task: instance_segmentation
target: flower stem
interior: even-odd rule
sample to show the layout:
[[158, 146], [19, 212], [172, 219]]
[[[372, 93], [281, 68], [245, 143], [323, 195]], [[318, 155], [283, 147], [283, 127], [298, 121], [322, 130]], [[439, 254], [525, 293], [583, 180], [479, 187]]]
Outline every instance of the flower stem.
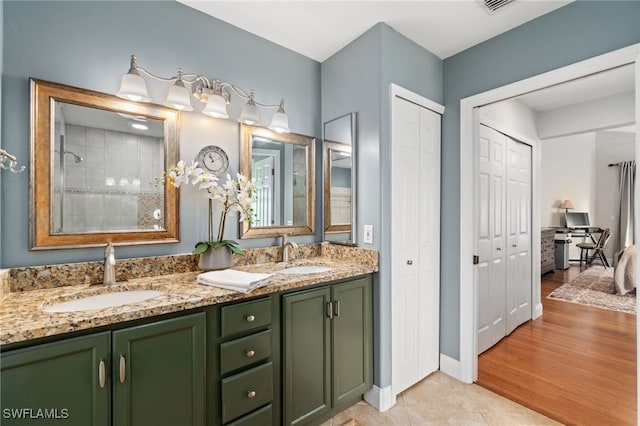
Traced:
[[220, 242], [223, 241], [224, 231], [226, 219], [226, 217], [228, 210], [228, 197], [226, 197], [224, 205], [223, 210], [221, 214], [219, 229], [218, 236], [218, 240], [216, 241]]
[[213, 201], [210, 197], [208, 200], [208, 230], [208, 241], [213, 241]]

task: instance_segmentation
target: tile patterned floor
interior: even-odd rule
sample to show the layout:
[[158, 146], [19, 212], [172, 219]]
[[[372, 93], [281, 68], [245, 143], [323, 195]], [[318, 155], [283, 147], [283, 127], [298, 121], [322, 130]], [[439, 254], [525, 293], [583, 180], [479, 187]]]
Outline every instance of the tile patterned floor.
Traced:
[[326, 422], [321, 426], [382, 426], [386, 425], [409, 426], [438, 425], [495, 425], [561, 425], [542, 415], [476, 385], [465, 384], [437, 371], [398, 396], [396, 405], [385, 412], [379, 412], [363, 401], [348, 409]]

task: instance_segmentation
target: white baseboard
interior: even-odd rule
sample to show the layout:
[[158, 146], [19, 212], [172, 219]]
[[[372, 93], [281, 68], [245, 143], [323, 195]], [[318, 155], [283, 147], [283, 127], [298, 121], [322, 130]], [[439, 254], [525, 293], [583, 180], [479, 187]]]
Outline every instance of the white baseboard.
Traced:
[[441, 353], [440, 356], [440, 371], [460, 381], [463, 381], [461, 373], [460, 361], [454, 359], [446, 355]]
[[365, 393], [364, 400], [379, 411], [383, 412], [393, 407], [396, 403], [396, 395], [393, 394], [391, 386], [388, 386], [384, 388], [380, 388], [374, 385], [372, 389]]

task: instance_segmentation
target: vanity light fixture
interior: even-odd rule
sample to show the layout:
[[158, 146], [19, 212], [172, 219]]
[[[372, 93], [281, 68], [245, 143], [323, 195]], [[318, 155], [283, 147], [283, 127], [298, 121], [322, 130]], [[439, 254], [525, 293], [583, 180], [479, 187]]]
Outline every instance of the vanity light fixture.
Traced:
[[115, 94], [119, 97], [135, 101], [147, 102], [151, 100], [148, 93], [146, 82], [141, 74], [145, 75], [160, 81], [172, 83], [165, 101], [165, 105], [184, 111], [192, 111], [191, 96], [192, 94], [202, 102], [206, 104], [201, 113], [218, 118], [228, 118], [227, 105], [230, 101], [232, 93], [248, 102], [243, 107], [238, 121], [250, 125], [256, 125], [260, 123], [259, 107], [264, 108], [277, 108], [268, 129], [281, 133], [289, 133], [288, 118], [284, 109], [284, 98], [277, 104], [264, 104], [255, 100], [253, 90], [247, 91], [233, 84], [219, 80], [210, 80], [201, 74], [185, 73], [179, 67], [176, 76], [168, 78], [157, 76], [137, 65], [137, 59], [135, 55], [131, 55], [130, 68], [126, 75], [122, 76], [120, 88]]

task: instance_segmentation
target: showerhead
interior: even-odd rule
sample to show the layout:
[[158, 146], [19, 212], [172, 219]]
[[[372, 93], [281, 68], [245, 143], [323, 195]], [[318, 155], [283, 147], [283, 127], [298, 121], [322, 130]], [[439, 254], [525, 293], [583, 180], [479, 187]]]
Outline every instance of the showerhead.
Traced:
[[72, 151], [65, 150], [65, 154], [70, 154], [74, 157], [75, 163], [79, 163], [83, 161], [83, 158]]

